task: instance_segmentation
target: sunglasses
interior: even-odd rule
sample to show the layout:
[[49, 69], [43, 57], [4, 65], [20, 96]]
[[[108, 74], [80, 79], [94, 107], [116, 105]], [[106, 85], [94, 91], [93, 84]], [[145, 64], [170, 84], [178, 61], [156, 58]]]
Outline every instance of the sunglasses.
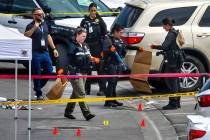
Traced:
[[43, 16], [43, 14], [35, 14], [33, 15], [39, 16]]

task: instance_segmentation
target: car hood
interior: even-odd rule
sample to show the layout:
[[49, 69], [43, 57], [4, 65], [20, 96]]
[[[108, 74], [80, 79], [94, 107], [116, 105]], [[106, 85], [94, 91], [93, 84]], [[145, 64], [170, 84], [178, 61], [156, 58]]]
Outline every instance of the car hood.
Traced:
[[[67, 19], [55, 20], [55, 24], [57, 25], [71, 27], [75, 28], [79, 26], [83, 18], [65, 18]], [[107, 30], [110, 31], [111, 26], [114, 21], [116, 17], [102, 17], [105, 22], [107, 26]]]

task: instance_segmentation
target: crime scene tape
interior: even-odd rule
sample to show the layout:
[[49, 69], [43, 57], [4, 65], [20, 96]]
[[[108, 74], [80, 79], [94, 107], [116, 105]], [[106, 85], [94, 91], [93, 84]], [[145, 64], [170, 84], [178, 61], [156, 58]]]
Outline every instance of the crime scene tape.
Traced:
[[[189, 77], [197, 77], [206, 76], [210, 77], [210, 73], [160, 73], [158, 74], [130, 74], [112, 75], [32, 75], [31, 78], [34, 79], [50, 79], [65, 78], [69, 79], [84, 78], [110, 78], [114, 77], [123, 78], [134, 78], [132, 79], [138, 78], [142, 78], [146, 77], [153, 78], [173, 78], [180, 77], [178, 78]], [[0, 75], [0, 79], [14, 79], [15, 77], [15, 75]], [[28, 79], [29, 77], [29, 75], [18, 75], [17, 78], [22, 79]]]
[[[185, 92], [183, 93], [170, 94], [158, 95], [141, 96], [131, 97], [121, 97], [105, 98], [89, 98], [73, 99], [67, 99], [51, 100], [33, 100], [32, 99], [31, 104], [61, 104], [75, 102], [98, 102], [114, 100], [128, 100], [139, 99], [143, 99], [160, 98], [174, 97], [181, 96], [195, 96], [196, 94], [196, 92]], [[25, 105], [29, 103], [29, 101], [16, 101], [12, 102], [0, 102], [0, 105]]]
[[[70, 15], [77, 15], [82, 14], [83, 15], [87, 15], [90, 13], [88, 12], [52, 12], [49, 14], [58, 15], [63, 15], [61, 14]], [[12, 13], [8, 14], [0, 13], [0, 16], [22, 16], [31, 15], [31, 13]], [[101, 15], [108, 14], [118, 14], [121, 12], [97, 12]]]

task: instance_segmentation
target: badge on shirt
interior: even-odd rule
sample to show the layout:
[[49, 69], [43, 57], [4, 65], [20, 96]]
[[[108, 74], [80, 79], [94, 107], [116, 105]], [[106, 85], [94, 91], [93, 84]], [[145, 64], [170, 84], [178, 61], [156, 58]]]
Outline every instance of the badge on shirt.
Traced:
[[93, 29], [91, 25], [89, 28], [89, 33], [92, 33], [93, 31]]
[[41, 39], [41, 46], [45, 46], [45, 39]]

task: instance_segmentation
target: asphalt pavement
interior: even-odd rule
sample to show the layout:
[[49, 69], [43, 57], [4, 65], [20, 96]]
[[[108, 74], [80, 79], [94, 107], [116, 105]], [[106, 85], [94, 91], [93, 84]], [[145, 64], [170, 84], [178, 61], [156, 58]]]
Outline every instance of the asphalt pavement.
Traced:
[[[167, 99], [134, 100], [122, 101], [125, 105], [123, 107], [111, 108], [106, 108], [103, 106], [104, 102], [94, 102], [88, 103], [92, 113], [96, 114], [96, 117], [89, 121], [86, 121], [82, 115], [78, 104], [73, 114], [77, 120], [69, 120], [63, 116], [65, 104], [41, 105], [32, 105], [32, 121], [31, 140], [70, 140], [75, 140], [79, 139], [86, 140], [139, 140], [186, 140], [186, 114], [193, 114], [193, 106], [195, 102], [193, 97], [186, 97], [182, 99], [182, 108], [174, 111], [164, 111], [160, 108], [167, 103]], [[14, 110], [8, 110], [0, 109], [0, 140], [15, 140], [15, 129]], [[17, 140], [28, 140], [28, 110], [18, 110], [17, 131]], [[9, 80], [3, 79], [5, 80], [0, 80], [0, 97], [14, 98], [15, 81], [11, 79]], [[142, 96], [143, 94], [135, 91], [132, 87], [129, 81], [123, 80], [118, 83], [117, 92], [119, 96]], [[28, 80], [18, 80], [18, 99], [26, 99], [28, 96]], [[87, 97], [98, 97], [96, 94], [98, 90], [98, 84], [93, 84], [91, 95], [87, 95]], [[71, 84], [69, 83], [62, 98], [68, 98], [72, 91]], [[46, 93], [54, 81], [50, 80], [44, 89], [45, 94]], [[139, 111], [138, 108], [139, 104], [143, 104], [144, 111]], [[142, 121], [144, 121], [144, 125], [142, 125]]]

